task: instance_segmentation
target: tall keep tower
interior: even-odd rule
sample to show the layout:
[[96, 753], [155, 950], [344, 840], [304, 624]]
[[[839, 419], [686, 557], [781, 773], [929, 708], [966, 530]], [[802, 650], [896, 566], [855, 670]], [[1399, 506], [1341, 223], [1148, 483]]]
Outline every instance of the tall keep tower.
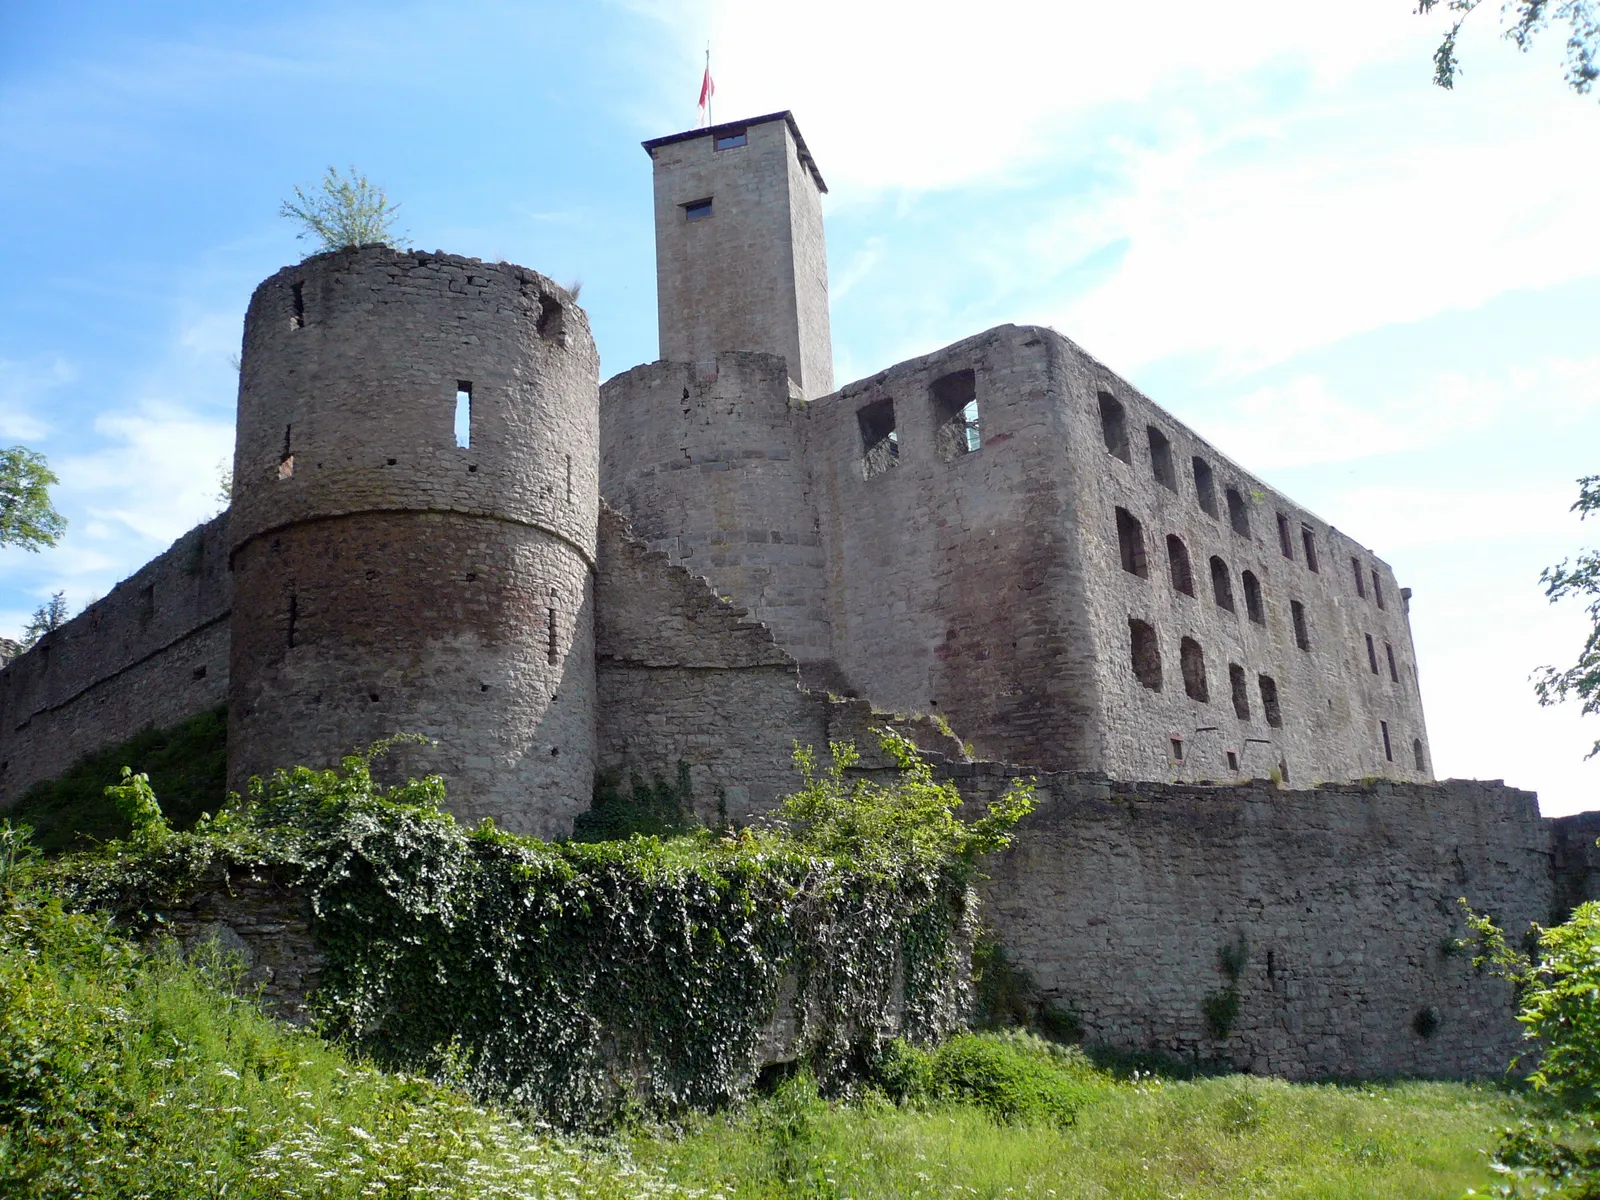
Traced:
[[550, 279], [508, 264], [367, 247], [319, 255], [266, 279], [252, 297], [245, 324], [230, 535], [234, 590], [229, 701], [230, 785], [283, 765], [330, 763], [354, 747], [394, 732], [417, 732], [439, 740], [415, 765], [445, 775], [452, 810], [467, 818], [491, 817], [512, 831], [563, 836], [591, 791], [594, 756], [593, 572], [598, 510], [598, 361], [584, 315]]
[[660, 357], [668, 362], [710, 362], [722, 351], [762, 352], [785, 357], [790, 379], [807, 400], [833, 391], [825, 248], [820, 198], [827, 188], [790, 112], [786, 111], [643, 142], [654, 163]]

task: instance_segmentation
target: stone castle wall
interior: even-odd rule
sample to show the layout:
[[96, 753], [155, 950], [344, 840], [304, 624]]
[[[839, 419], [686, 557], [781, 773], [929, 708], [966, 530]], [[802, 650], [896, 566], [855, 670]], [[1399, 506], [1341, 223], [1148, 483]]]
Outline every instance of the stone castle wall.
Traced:
[[84, 755], [117, 744], [147, 728], [169, 726], [218, 705], [227, 697], [232, 580], [227, 567], [228, 517], [226, 513], [189, 532], [105, 596], [0, 669], [0, 806], [15, 801], [32, 783], [60, 775]]

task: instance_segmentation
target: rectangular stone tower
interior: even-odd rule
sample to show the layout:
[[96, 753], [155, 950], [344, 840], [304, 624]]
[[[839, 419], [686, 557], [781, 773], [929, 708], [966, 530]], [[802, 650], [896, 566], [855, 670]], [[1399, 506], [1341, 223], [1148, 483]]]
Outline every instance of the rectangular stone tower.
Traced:
[[654, 139], [643, 143], [654, 164], [660, 358], [671, 362], [709, 362], [721, 351], [765, 352], [785, 357], [790, 378], [801, 395], [811, 399], [833, 391], [826, 260], [820, 197], [827, 189], [791, 114], [786, 111]]

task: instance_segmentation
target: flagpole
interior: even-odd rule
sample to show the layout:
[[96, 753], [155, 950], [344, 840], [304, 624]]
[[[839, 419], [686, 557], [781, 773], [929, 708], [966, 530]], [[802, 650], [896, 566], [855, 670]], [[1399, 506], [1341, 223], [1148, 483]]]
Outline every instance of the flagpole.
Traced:
[[[712, 114], [712, 95], [708, 93], [707, 100], [707, 124], [709, 128], [715, 124]], [[706, 44], [705, 59], [705, 67], [706, 75], [708, 79], [710, 74], [709, 67], [710, 56], [709, 39]]]

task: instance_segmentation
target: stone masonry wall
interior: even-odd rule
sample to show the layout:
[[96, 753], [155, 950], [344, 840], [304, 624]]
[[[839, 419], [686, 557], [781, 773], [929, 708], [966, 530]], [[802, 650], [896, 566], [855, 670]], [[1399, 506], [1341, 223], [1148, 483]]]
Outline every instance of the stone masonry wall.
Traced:
[[[1534, 796], [1493, 783], [1326, 785], [1313, 791], [1282, 791], [1261, 780], [1231, 788], [1121, 783], [1053, 775], [1040, 778], [1039, 804], [985, 885], [985, 918], [1053, 1001], [1080, 1014], [1087, 1039], [1130, 1050], [1154, 1049], [1297, 1079], [1402, 1074], [1440, 1077], [1499, 1074], [1520, 1041], [1508, 984], [1478, 972], [1452, 941], [1465, 933], [1457, 902], [1461, 896], [1514, 931], [1551, 917], [1550, 822], [1540, 822]], [[1219, 954], [1240, 944], [1245, 950], [1237, 1021], [1225, 1039], [1211, 1035], [1202, 1006], [1229, 985]], [[976, 763], [945, 768], [974, 800], [1001, 790], [1015, 769]]]
[[13, 801], [33, 782], [58, 776], [86, 754], [117, 744], [146, 728], [169, 726], [218, 705], [227, 697], [232, 580], [227, 567], [228, 517], [226, 513], [189, 532], [105, 596], [0, 669], [0, 806]]

